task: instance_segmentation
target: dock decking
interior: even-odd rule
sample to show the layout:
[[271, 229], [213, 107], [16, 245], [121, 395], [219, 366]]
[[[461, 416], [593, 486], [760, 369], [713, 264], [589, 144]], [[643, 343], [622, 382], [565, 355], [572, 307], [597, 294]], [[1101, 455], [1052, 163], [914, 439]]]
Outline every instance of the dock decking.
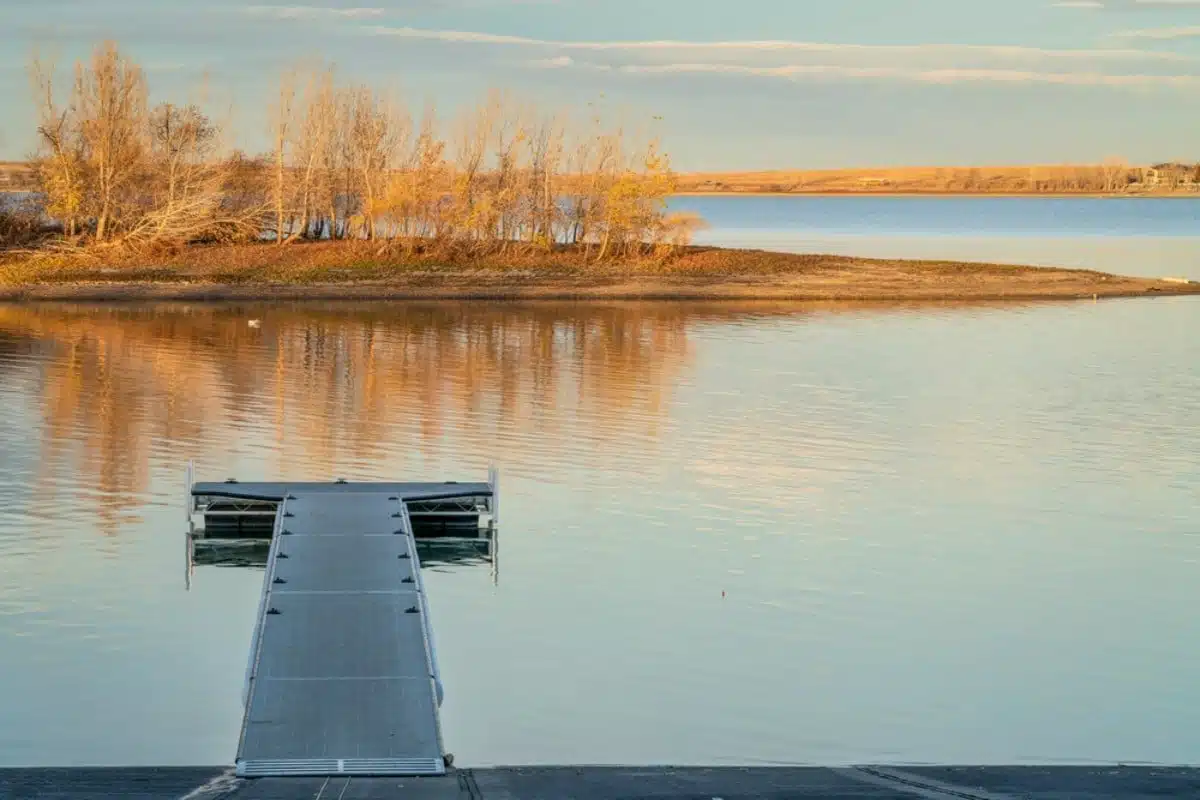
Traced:
[[409, 504], [452, 503], [461, 498], [493, 497], [494, 482], [475, 484], [387, 483], [194, 484], [191, 496], [273, 504], [273, 521], [262, 596], [248, 665], [244, 718], [234, 767], [239, 776], [413, 776], [446, 774], [438, 708], [443, 697]]

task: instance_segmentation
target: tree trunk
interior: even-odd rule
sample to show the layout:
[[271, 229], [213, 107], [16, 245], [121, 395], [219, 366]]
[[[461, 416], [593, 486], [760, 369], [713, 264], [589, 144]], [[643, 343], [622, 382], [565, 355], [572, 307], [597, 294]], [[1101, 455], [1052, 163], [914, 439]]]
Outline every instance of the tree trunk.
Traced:
[[284, 184], [284, 161], [283, 144], [281, 139], [277, 147], [276, 168], [276, 245], [282, 245], [284, 241], [284, 202], [283, 198]]
[[105, 241], [108, 226], [109, 208], [109, 204], [107, 198], [103, 202], [100, 212], [97, 219], [96, 239], [97, 243]]

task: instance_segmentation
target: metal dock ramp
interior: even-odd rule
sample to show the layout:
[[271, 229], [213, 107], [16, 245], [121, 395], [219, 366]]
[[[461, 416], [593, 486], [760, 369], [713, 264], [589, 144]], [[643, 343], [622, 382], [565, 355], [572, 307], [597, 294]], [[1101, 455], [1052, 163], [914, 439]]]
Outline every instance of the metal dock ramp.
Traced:
[[427, 603], [406, 498], [385, 484], [312, 485], [292, 484], [279, 502], [248, 670], [245, 712], [237, 753], [236, 772], [244, 776], [318, 775], [440, 775], [446, 771], [438, 709], [441, 694]]

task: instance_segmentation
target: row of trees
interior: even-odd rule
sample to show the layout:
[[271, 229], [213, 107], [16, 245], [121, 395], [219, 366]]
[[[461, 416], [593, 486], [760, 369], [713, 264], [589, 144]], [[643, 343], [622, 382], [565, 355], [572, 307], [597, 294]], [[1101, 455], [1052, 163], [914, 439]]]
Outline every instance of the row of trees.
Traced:
[[825, 192], [962, 193], [1064, 194], [1179, 193], [1200, 191], [1200, 164], [1165, 163], [1149, 166], [1131, 165], [1118, 158], [1110, 158], [1099, 164], [974, 167], [930, 167], [754, 173], [712, 176], [701, 174], [681, 177], [681, 188], [685, 190], [787, 193]]
[[1160, 181], [1160, 171], [1154, 167], [1134, 166], [1119, 158], [1110, 158], [1099, 164], [1068, 165], [998, 168], [939, 168], [934, 177], [935, 188], [941, 191], [1047, 193], [1117, 193], [1164, 188], [1175, 189], [1188, 183], [1184, 175], [1190, 176], [1194, 170], [1184, 165], [1172, 165], [1178, 168], [1161, 173], [1164, 179]]
[[86, 63], [77, 64], [69, 88], [60, 92], [53, 70], [35, 60], [32, 71], [39, 109], [39, 152], [32, 166], [44, 213], [60, 225], [64, 238], [75, 243], [146, 246], [268, 238], [282, 247], [302, 239], [350, 239], [376, 242], [377, 248], [480, 256], [520, 248], [581, 247], [590, 259], [624, 258], [685, 243], [699, 220], [666, 213], [666, 199], [675, 186], [668, 158], [653, 140], [637, 146], [621, 128], [606, 128], [596, 117], [581, 125], [565, 114], [546, 114], [497, 90], [457, 117], [443, 137], [432, 105], [415, 121], [402, 103], [367, 86], [341, 84], [332, 68], [295, 69], [285, 74], [269, 110], [270, 151], [253, 157], [230, 148], [221, 128], [195, 105], [150, 104], [145, 74], [113, 44], [103, 43]]

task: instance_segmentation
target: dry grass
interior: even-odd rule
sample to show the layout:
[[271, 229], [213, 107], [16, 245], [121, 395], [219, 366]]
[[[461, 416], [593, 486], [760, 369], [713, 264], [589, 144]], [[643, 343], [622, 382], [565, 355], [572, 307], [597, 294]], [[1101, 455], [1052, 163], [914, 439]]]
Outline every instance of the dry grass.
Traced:
[[279, 248], [268, 244], [190, 246], [149, 258], [114, 249], [103, 260], [90, 251], [12, 255], [0, 261], [0, 298], [126, 299], [335, 298], [570, 298], [593, 297], [616, 298], [854, 300], [991, 300], [1200, 294], [1200, 284], [1121, 277], [1093, 271], [939, 261], [888, 260], [699, 247], [681, 248], [665, 259], [648, 258], [597, 264], [577, 248], [561, 248], [551, 253], [531, 251], [485, 257], [384, 251], [363, 241], [324, 241]]
[[8, 191], [19, 192], [32, 191], [35, 186], [34, 174], [30, 165], [24, 162], [6, 162], [0, 161], [0, 192]]
[[5, 204], [0, 197], [0, 252], [8, 249], [34, 246], [46, 238], [44, 222], [36, 209], [27, 204]]
[[1147, 167], [1111, 164], [1107, 165], [1038, 165], [959, 167], [914, 167], [707, 173], [691, 173], [678, 175], [677, 190], [681, 193], [902, 194], [908, 193], [923, 194], [1090, 194], [1123, 193], [1163, 195], [1176, 194], [1195, 194], [1200, 187], [1189, 182], [1184, 166], [1154, 171]]

